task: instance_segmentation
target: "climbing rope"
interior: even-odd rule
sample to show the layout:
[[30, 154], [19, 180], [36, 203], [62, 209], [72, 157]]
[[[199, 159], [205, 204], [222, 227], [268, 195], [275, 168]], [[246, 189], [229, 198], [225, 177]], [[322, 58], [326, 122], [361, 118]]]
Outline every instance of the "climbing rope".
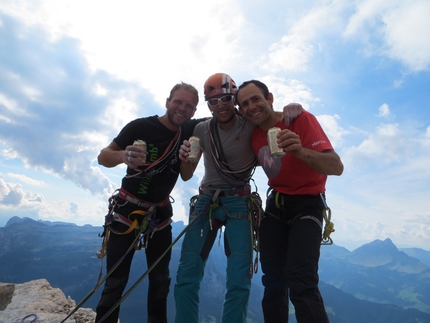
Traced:
[[[141, 276], [130, 288], [112, 307], [97, 323], [101, 323], [113, 312], [117, 309], [120, 305], [137, 287], [149, 274], [155, 267], [164, 257], [169, 251], [179, 240], [186, 232], [191, 226], [200, 216], [202, 214], [208, 212], [212, 202], [211, 198], [203, 207], [201, 211], [195, 216], [190, 218], [188, 225], [182, 230], [170, 245], [159, 257]], [[190, 199], [190, 206], [193, 201], [193, 198]], [[194, 202], [195, 204], [195, 199]]]
[[140, 236], [141, 232], [138, 233], [130, 246], [124, 254], [115, 264], [103, 278], [102, 277], [102, 269], [100, 272], [98, 280], [95, 287], [78, 303], [75, 307], [60, 323], [63, 323], [75, 313], [97, 290], [101, 285], [101, 284], [107, 280], [107, 279], [122, 262], [125, 258], [130, 252], [131, 250], [135, 249], [140, 240]]
[[[136, 210], [130, 214], [128, 218], [131, 223], [130, 215], [139, 215], [144, 216], [139, 227], [138, 219], [134, 219], [130, 226], [130, 228], [124, 232], [120, 233], [115, 231], [110, 228], [110, 219], [104, 226], [104, 231], [102, 235], [103, 239], [101, 250], [97, 255], [98, 259], [103, 259], [106, 254], [106, 248], [109, 238], [109, 230], [116, 234], [126, 234], [130, 233], [134, 230], [136, 230], [136, 235], [134, 240], [124, 254], [114, 265], [103, 278], [103, 262], [102, 260], [99, 276], [96, 285], [75, 307], [60, 323], [64, 323], [69, 318], [88, 300], [116, 269], [133, 249], [138, 250], [140, 249], [139, 243], [141, 243], [142, 235], [146, 236], [145, 233], [148, 228], [148, 218], [150, 218], [154, 210], [148, 211]], [[106, 217], [107, 218], [112, 215], [116, 205], [117, 189], [109, 200], [109, 211]]]
[[[36, 322], [36, 321], [38, 318], [36, 314], [30, 314], [26, 316], [21, 320], [21, 323], [31, 323]], [[33, 320], [25, 322], [26, 319], [30, 318], [33, 317]]]

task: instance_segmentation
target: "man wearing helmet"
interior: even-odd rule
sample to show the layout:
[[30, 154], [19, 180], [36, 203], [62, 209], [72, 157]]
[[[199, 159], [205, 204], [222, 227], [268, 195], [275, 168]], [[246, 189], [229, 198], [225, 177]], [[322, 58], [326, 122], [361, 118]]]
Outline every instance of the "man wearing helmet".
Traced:
[[[245, 323], [252, 276], [252, 241], [249, 218], [248, 202], [251, 192], [249, 182], [257, 164], [257, 160], [252, 149], [251, 136], [255, 126], [236, 113], [234, 95], [237, 90], [236, 84], [228, 74], [218, 73], [209, 77], [204, 85], [204, 95], [213, 118], [195, 126], [193, 136], [199, 137], [203, 151], [205, 171], [199, 190], [199, 194], [190, 217], [201, 216], [188, 230], [184, 237], [174, 292], [176, 304], [176, 323], [199, 323], [199, 295], [200, 283], [204, 274], [204, 268], [218, 231], [221, 227], [225, 226], [224, 239], [225, 253], [227, 257], [226, 290], [222, 313], [222, 323]], [[180, 158], [185, 165], [189, 165], [189, 172], [193, 173], [198, 163], [191, 163], [186, 159], [190, 150], [188, 141], [184, 141], [180, 151]], [[301, 107], [292, 112], [299, 115]]]

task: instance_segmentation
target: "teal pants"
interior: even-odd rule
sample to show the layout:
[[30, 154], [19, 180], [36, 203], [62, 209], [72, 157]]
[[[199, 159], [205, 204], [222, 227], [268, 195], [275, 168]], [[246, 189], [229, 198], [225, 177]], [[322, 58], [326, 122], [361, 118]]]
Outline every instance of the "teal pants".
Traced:
[[225, 225], [224, 239], [225, 253], [227, 257], [226, 290], [222, 313], [222, 323], [245, 323], [251, 284], [250, 268], [252, 260], [252, 249], [250, 227], [250, 223], [248, 219], [248, 211], [247, 196], [219, 196], [219, 206], [213, 209], [211, 215], [212, 231], [210, 227], [209, 212], [200, 214], [202, 209], [212, 196], [201, 194], [197, 200], [195, 210], [192, 215], [201, 217], [196, 220], [186, 233], [182, 245], [181, 255], [174, 290], [176, 309], [175, 323], [200, 323], [199, 312], [199, 296], [200, 284], [204, 274], [204, 268], [211, 249], [216, 238], [218, 230], [221, 226]]

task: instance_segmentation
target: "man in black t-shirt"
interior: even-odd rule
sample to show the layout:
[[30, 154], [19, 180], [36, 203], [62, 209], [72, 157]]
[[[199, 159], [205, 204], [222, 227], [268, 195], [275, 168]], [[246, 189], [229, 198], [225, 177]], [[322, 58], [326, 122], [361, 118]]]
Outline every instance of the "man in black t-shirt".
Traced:
[[[110, 211], [106, 218], [106, 226], [110, 230], [106, 234], [107, 244], [106, 248], [108, 273], [121, 259], [120, 264], [106, 280], [100, 301], [96, 309], [96, 322], [102, 321], [109, 323], [117, 323], [119, 314], [119, 306], [108, 317], [104, 317], [121, 297], [128, 281], [131, 263], [136, 248], [128, 249], [138, 240], [137, 235], [143, 238], [148, 268], [168, 249], [172, 242], [171, 222], [172, 212], [169, 196], [180, 174], [184, 181], [188, 180], [191, 176], [181, 172], [181, 163], [178, 154], [181, 143], [192, 135], [195, 126], [202, 119], [192, 120], [198, 103], [198, 91], [190, 84], [182, 83], [174, 86], [166, 100], [166, 112], [162, 117], [154, 116], [137, 119], [127, 124], [110, 144], [99, 153], [98, 160], [99, 164], [110, 168], [123, 163], [127, 165], [127, 171], [119, 191], [111, 199]], [[149, 323], [167, 323], [167, 299], [170, 283], [169, 265], [171, 254], [170, 250], [149, 274], [149, 283], [147, 307]], [[139, 139], [146, 142], [146, 150], [132, 144]]]

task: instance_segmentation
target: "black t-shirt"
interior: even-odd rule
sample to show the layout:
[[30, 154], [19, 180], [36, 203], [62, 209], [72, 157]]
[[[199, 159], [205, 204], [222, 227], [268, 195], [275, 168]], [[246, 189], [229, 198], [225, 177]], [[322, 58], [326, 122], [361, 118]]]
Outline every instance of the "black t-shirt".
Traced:
[[[158, 203], [163, 201], [169, 196], [175, 185], [179, 175], [181, 161], [178, 156], [180, 146], [184, 140], [192, 136], [195, 125], [205, 119], [192, 119], [181, 127], [181, 134], [179, 140], [172, 141], [178, 132], [169, 130], [158, 120], [158, 116], [152, 116], [150, 117], [140, 118], [132, 121], [125, 126], [114, 140], [118, 144], [121, 149], [125, 149], [128, 145], [132, 145], [135, 140], [140, 139], [146, 141], [148, 153], [147, 158], [147, 163], [153, 162], [160, 158], [172, 142], [171, 148], [160, 163], [146, 171], [139, 173], [127, 167], [127, 174], [122, 181], [122, 187], [131, 194], [142, 200], [153, 203]], [[127, 209], [133, 209], [137, 208], [128, 203]]]

